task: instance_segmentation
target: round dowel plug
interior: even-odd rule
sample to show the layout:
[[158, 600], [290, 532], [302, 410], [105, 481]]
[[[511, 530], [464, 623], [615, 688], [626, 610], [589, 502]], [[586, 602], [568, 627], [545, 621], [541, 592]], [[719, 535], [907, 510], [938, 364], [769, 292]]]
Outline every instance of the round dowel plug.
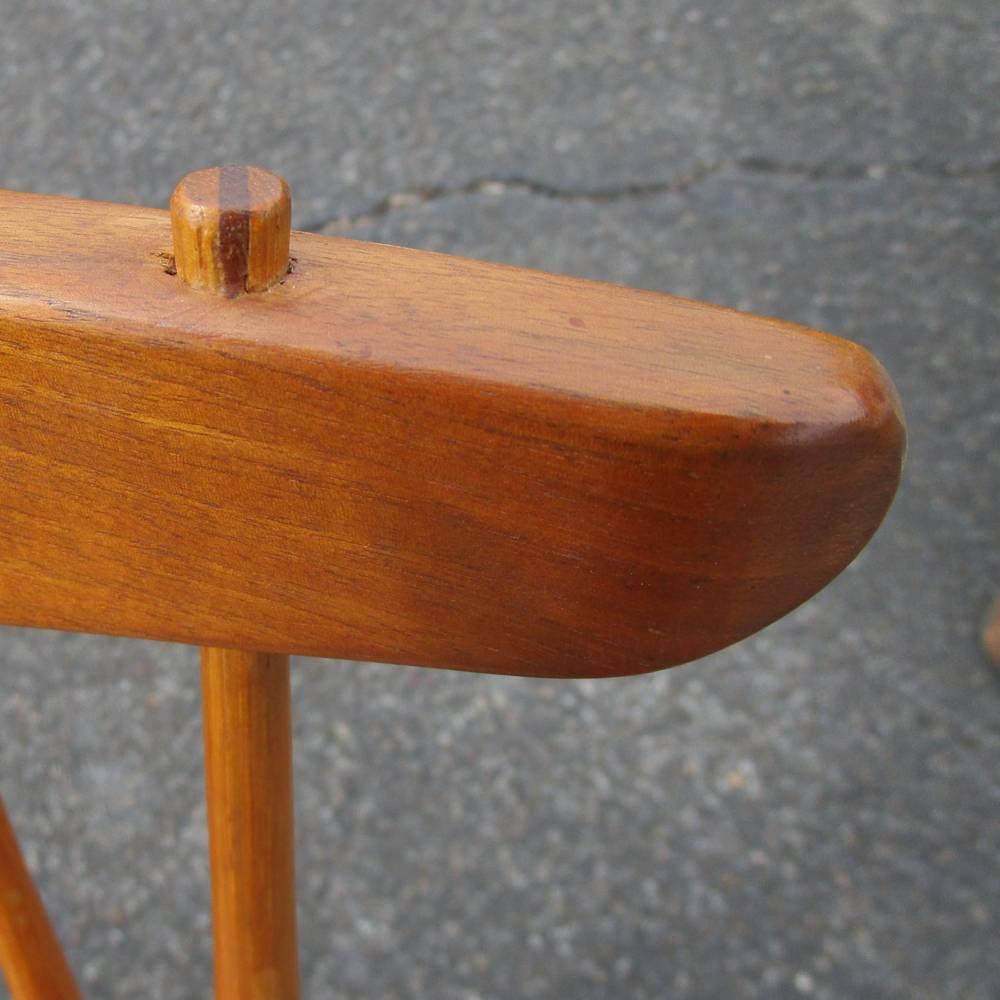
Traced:
[[286, 275], [288, 270], [291, 203], [289, 187], [283, 178], [260, 168], [251, 166], [226, 166], [196, 171], [183, 178], [172, 195], [170, 206], [177, 275], [190, 286], [234, 297], [243, 293], [265, 291]]

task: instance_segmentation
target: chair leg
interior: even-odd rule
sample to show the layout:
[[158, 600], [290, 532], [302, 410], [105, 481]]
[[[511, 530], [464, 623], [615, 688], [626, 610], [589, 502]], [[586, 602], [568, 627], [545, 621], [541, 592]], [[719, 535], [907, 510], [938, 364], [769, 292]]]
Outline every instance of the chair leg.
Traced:
[[279, 654], [254, 653], [203, 647], [202, 676], [207, 807], [209, 824], [216, 1000], [297, 1000], [299, 993], [294, 875], [294, 834], [289, 657]]
[[20, 850], [12, 826], [0, 801], [0, 965], [14, 1000], [80, 1000], [80, 995], [67, 961]]

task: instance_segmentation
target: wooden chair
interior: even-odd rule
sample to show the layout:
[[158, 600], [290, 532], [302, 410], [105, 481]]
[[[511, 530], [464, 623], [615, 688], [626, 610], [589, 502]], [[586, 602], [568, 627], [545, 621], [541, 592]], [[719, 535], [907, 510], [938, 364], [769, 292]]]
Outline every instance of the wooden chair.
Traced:
[[[0, 191], [0, 623], [166, 640], [201, 645], [217, 998], [297, 998], [288, 653], [558, 678], [626, 675], [681, 664], [737, 641], [796, 607], [842, 570], [875, 532], [896, 490], [904, 445], [902, 416], [893, 387], [879, 364], [858, 345], [801, 327], [665, 295], [417, 251], [290, 232], [290, 201], [286, 182], [255, 167], [225, 167], [188, 175], [166, 212]], [[0, 810], [0, 962], [16, 1000], [79, 995], [10, 829]]]

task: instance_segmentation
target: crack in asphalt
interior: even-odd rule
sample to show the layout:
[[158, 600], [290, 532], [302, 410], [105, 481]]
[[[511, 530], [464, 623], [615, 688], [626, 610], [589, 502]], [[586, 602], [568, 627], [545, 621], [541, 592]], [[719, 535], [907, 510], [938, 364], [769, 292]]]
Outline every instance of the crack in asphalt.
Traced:
[[302, 226], [307, 231], [335, 234], [360, 226], [375, 224], [394, 212], [446, 200], [481, 195], [501, 196], [516, 193], [569, 203], [578, 202], [600, 204], [687, 192], [713, 176], [746, 174], [771, 176], [809, 182], [826, 181], [881, 181], [891, 177], [909, 176], [940, 181], [995, 181], [1000, 179], [1000, 159], [979, 166], [955, 165], [925, 161], [906, 161], [882, 164], [850, 164], [813, 166], [784, 163], [764, 157], [749, 157], [740, 160], [698, 165], [686, 173], [667, 180], [605, 187], [568, 188], [520, 176], [475, 178], [460, 185], [417, 187], [390, 194], [357, 214], [336, 216]]

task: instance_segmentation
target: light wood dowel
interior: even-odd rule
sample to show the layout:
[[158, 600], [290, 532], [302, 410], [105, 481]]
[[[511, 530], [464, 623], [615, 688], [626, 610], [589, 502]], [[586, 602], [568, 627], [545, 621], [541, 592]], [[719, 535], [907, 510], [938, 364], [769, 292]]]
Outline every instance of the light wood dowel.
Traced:
[[14, 1000], [79, 1000], [80, 994], [58, 939], [45, 911], [39, 892], [32, 879], [3, 806], [0, 801], [0, 964]]
[[299, 995], [294, 877], [294, 835], [289, 659], [287, 655], [244, 652], [207, 647], [202, 649], [206, 791], [209, 823], [216, 1000], [295, 1000]]

